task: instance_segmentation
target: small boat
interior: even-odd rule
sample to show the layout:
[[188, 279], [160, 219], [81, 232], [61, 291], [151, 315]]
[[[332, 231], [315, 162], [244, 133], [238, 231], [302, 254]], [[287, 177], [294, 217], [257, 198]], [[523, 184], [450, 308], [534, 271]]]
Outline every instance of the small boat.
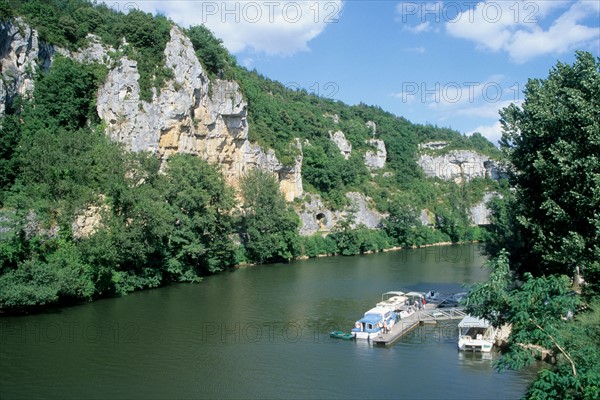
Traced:
[[442, 300], [442, 295], [440, 292], [433, 290], [431, 290], [425, 293], [425, 298], [427, 302], [437, 302]]
[[330, 337], [335, 338], [346, 340], [354, 339], [354, 336], [350, 333], [345, 333], [341, 331], [334, 331], [330, 332]]
[[462, 292], [460, 293], [456, 293], [451, 295], [445, 299], [441, 301], [441, 302], [438, 306], [438, 308], [452, 307], [458, 307], [460, 306], [462, 301], [466, 298], [467, 294], [468, 293]]
[[486, 320], [471, 316], [464, 317], [458, 325], [458, 346], [459, 350], [468, 351], [466, 350], [485, 352], [490, 352], [494, 344], [497, 331], [498, 330], [494, 327]]

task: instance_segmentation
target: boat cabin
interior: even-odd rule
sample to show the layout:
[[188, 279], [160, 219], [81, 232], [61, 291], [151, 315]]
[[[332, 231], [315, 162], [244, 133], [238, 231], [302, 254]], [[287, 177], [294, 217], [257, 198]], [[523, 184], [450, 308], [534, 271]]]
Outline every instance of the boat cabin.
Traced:
[[459, 336], [458, 346], [460, 350], [470, 350], [475, 351], [490, 352], [494, 344], [496, 334], [497, 330], [486, 320], [471, 316], [467, 316], [458, 324]]
[[364, 317], [357, 321], [352, 331], [356, 338], [360, 338], [367, 339], [372, 338], [380, 333], [385, 326], [392, 327], [396, 320], [396, 314], [392, 308], [378, 306], [365, 312]]

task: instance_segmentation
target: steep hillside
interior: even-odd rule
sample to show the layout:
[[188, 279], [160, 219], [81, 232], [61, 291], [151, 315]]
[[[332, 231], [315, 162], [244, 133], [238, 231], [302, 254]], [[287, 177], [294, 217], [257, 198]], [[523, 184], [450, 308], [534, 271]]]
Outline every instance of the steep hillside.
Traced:
[[481, 239], [483, 232], [476, 226], [489, 224], [487, 202], [506, 191], [498, 150], [478, 134], [468, 137], [449, 129], [417, 125], [370, 105], [351, 106], [284, 86], [241, 67], [208, 30], [201, 26], [182, 29], [165, 18], [134, 11], [126, 15], [83, 0], [19, 1], [0, 0], [0, 53], [2, 81], [0, 88], [0, 204], [0, 256], [0, 309], [16, 309], [68, 300], [83, 300], [176, 281], [190, 281], [240, 262], [270, 262], [320, 254], [356, 254], [401, 245]]

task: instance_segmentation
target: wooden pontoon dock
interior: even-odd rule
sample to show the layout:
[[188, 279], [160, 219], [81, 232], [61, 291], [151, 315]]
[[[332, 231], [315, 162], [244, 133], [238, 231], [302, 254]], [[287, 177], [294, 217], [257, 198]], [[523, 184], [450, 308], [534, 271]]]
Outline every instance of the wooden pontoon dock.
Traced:
[[424, 308], [416, 311], [408, 317], [402, 319], [394, 324], [388, 333], [381, 333], [372, 340], [373, 344], [386, 346], [392, 344], [419, 325], [424, 324], [437, 323], [437, 321], [442, 321], [458, 319], [462, 319], [467, 315], [462, 307], [452, 308], [446, 308], [442, 309], [438, 308], [432, 308], [433, 304], [427, 304]]

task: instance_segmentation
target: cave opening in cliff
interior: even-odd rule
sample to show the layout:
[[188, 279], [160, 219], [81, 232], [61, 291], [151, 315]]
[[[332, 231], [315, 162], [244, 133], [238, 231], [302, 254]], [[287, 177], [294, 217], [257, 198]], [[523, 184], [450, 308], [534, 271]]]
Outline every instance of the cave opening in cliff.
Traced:
[[323, 213], [319, 213], [316, 215], [316, 219], [321, 229], [325, 227], [327, 223], [327, 219], [325, 214]]

